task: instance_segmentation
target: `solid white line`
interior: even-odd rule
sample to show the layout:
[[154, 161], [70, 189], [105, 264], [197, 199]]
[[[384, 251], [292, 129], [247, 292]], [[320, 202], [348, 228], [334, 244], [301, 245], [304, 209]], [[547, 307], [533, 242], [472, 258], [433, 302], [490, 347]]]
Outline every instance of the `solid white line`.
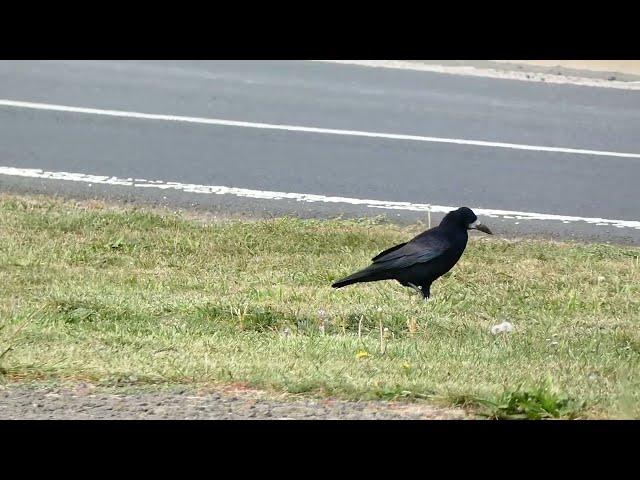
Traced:
[[0, 99], [0, 106], [64, 112], [150, 120], [155, 120], [226, 126], [314, 133], [377, 138], [466, 145], [501, 148], [589, 155], [635, 158], [640, 158], [640, 153], [630, 153], [530, 145], [435, 137], [372, 132], [352, 130], [331, 129], [288, 125], [248, 122], [209, 118], [145, 113], [126, 111], [88, 108]]
[[316, 62], [343, 64], [367, 67], [420, 71], [445, 74], [492, 78], [506, 80], [512, 80], [534, 82], [541, 84], [557, 84], [619, 89], [626, 90], [640, 90], [640, 82], [609, 80], [562, 75], [555, 75], [551, 73], [533, 72], [529, 70], [521, 71], [500, 70], [489, 68], [482, 68], [470, 66], [454, 66], [422, 63], [418, 61], [394, 60], [312, 60]]
[[[159, 180], [151, 180], [92, 175], [79, 173], [44, 171], [40, 169], [5, 167], [0, 167], [0, 175], [80, 182], [91, 184], [103, 184], [138, 188], [169, 189], [192, 193], [226, 195], [271, 200], [279, 200], [286, 199], [304, 202], [336, 203], [365, 206], [371, 208], [445, 213], [458, 208], [451, 206], [420, 204], [405, 202], [387, 201], [297, 193], [256, 190], [232, 187], [191, 184], [176, 182], [167, 182]], [[597, 225], [621, 228], [632, 228], [640, 230], [640, 221], [618, 220], [526, 212], [490, 209], [471, 207], [478, 216], [498, 217], [522, 220], [537, 220], [571, 222], [584, 222]]]

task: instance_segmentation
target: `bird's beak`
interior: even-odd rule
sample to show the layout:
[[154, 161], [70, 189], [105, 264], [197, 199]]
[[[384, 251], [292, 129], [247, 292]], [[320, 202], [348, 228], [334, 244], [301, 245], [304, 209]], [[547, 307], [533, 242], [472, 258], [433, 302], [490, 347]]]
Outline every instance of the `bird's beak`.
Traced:
[[488, 234], [493, 234], [489, 228], [485, 225], [479, 222], [473, 222], [475, 223], [469, 225], [469, 229], [475, 229]]

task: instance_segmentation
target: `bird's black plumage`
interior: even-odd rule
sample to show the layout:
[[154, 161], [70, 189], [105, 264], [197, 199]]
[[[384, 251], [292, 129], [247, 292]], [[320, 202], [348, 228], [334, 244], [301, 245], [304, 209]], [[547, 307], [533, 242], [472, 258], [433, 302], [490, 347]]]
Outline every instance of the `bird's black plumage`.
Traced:
[[420, 234], [409, 241], [392, 247], [382, 252], [373, 258], [370, 266], [334, 283], [332, 287], [339, 288], [356, 283], [386, 280], [396, 280], [405, 286], [419, 288], [426, 300], [430, 295], [430, 287], [432, 282], [450, 270], [458, 261], [466, 247], [469, 229], [477, 229], [486, 233], [492, 233], [487, 227], [481, 224], [476, 224], [477, 217], [473, 211], [465, 206], [447, 214], [438, 226], [430, 229]]

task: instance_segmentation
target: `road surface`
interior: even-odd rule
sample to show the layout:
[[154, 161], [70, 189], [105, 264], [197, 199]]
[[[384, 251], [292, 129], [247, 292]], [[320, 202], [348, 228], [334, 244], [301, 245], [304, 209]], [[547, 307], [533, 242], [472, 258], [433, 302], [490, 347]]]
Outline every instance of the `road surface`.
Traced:
[[295, 214], [303, 217], [386, 216], [402, 223], [425, 219], [429, 204], [436, 222], [449, 207], [470, 206], [499, 236], [540, 235], [550, 237], [640, 244], [640, 91], [513, 80], [316, 62], [270, 61], [235, 62], [85, 61], [25, 62], [0, 61], [0, 191], [51, 193], [79, 197], [97, 197], [264, 216]]

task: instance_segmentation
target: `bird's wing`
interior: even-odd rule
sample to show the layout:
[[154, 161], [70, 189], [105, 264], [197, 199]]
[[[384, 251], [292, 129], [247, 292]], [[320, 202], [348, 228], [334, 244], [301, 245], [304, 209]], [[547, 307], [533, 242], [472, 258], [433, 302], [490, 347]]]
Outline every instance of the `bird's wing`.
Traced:
[[403, 268], [418, 263], [425, 263], [443, 254], [451, 245], [447, 238], [435, 234], [419, 236], [409, 242], [395, 246], [382, 252], [373, 259], [374, 264], [378, 264], [390, 268]]
[[398, 245], [392, 247], [383, 251], [371, 259], [374, 263], [375, 262], [379, 259], [388, 254], [400, 248], [405, 246], [409, 242], [405, 242]]

